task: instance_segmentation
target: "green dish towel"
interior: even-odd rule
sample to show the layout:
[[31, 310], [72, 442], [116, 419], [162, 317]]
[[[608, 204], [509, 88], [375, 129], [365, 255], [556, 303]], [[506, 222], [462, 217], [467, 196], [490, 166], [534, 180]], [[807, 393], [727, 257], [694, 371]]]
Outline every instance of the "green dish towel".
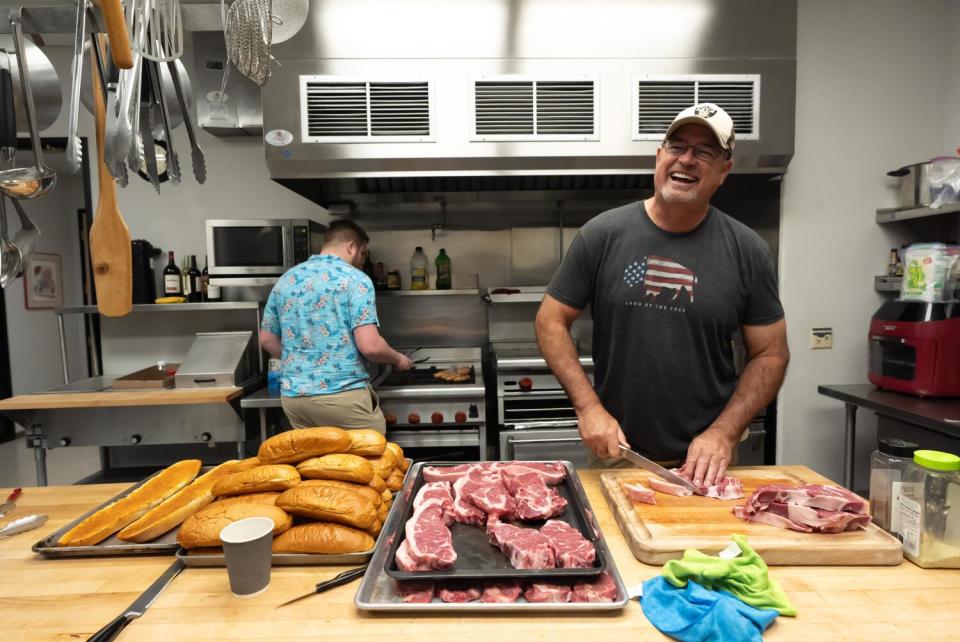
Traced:
[[688, 580], [693, 580], [708, 589], [727, 591], [752, 607], [775, 609], [783, 616], [797, 616], [797, 611], [790, 603], [781, 586], [769, 576], [767, 566], [762, 558], [748, 545], [745, 536], [734, 534], [733, 539], [742, 552], [736, 558], [726, 559], [706, 554], [694, 549], [686, 550], [682, 559], [669, 561], [663, 566], [662, 574], [669, 583], [677, 587], [685, 587]]

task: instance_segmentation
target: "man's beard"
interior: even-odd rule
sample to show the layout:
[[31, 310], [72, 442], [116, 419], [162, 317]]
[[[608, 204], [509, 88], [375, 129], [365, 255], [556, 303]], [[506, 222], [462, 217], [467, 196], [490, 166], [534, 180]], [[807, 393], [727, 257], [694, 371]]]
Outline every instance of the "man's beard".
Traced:
[[699, 200], [699, 189], [681, 191], [672, 189], [668, 187], [660, 192], [663, 201], [668, 204], [675, 205], [687, 205], [695, 203]]

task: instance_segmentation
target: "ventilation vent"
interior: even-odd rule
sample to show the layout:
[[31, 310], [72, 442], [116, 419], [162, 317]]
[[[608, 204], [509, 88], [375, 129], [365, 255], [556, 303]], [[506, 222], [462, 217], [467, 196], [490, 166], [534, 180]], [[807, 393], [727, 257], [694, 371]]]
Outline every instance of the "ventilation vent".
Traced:
[[685, 108], [700, 102], [712, 102], [724, 109], [733, 120], [737, 140], [758, 140], [758, 124], [760, 75], [711, 75], [707, 76], [641, 76], [636, 78], [634, 120], [636, 127], [633, 140], [661, 140], [675, 116]]
[[555, 80], [525, 79], [513, 76], [500, 79], [474, 81], [473, 90], [475, 126], [472, 141], [573, 140], [598, 140], [597, 109], [597, 84], [595, 79], [559, 79]]
[[401, 81], [373, 81], [315, 76], [301, 76], [302, 141], [306, 143], [363, 142], [426, 142], [432, 140], [432, 107], [430, 82], [421, 80]]

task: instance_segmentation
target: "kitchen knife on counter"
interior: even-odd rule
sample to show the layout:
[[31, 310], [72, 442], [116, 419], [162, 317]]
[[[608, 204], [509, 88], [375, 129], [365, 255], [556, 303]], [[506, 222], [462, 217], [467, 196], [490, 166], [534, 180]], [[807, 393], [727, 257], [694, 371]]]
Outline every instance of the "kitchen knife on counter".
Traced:
[[620, 444], [620, 455], [628, 461], [648, 471], [669, 482], [686, 488], [696, 495], [703, 495], [703, 492], [696, 486], [679, 475], [661, 466], [655, 462], [635, 452], [628, 447]]
[[126, 609], [119, 616], [88, 639], [88, 642], [107, 642], [114, 639], [130, 621], [143, 615], [169, 583], [184, 569], [185, 565], [183, 561], [178, 559]]
[[363, 566], [343, 572], [328, 580], [319, 582], [314, 590], [278, 605], [278, 607], [282, 607], [323, 592], [332, 588], [349, 583], [364, 575], [367, 569], [367, 564]]

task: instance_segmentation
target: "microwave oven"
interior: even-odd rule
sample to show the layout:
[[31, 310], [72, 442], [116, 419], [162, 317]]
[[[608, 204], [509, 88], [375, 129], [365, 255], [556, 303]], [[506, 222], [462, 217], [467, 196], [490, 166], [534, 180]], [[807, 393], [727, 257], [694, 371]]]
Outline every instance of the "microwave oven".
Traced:
[[321, 250], [326, 227], [310, 219], [206, 219], [206, 245], [208, 260], [208, 271], [211, 276], [277, 276]]

